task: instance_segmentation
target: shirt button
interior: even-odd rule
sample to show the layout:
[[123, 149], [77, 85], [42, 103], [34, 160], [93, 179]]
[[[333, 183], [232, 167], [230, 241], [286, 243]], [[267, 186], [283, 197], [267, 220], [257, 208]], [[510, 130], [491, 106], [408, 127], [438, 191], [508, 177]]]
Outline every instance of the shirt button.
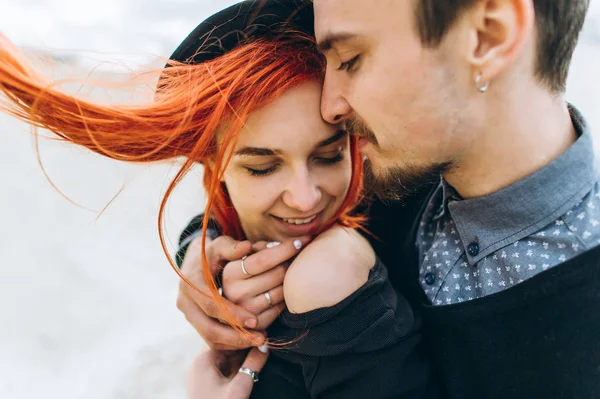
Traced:
[[429, 273], [425, 275], [425, 283], [430, 286], [434, 285], [436, 281], [436, 277], [433, 273]]
[[473, 257], [477, 256], [478, 255], [480, 251], [480, 247], [478, 243], [477, 242], [473, 242], [469, 244], [467, 250], [469, 255]]

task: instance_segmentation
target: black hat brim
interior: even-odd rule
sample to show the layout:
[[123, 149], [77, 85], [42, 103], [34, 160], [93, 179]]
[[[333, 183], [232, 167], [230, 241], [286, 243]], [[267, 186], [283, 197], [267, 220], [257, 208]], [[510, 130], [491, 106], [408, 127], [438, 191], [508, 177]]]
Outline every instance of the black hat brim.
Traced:
[[218, 57], [253, 39], [265, 37], [275, 37], [291, 30], [301, 31], [314, 36], [314, 14], [311, 0], [246, 0], [229, 7], [211, 16], [197, 26], [178, 47], [170, 57], [170, 60], [188, 63], [201, 63]]

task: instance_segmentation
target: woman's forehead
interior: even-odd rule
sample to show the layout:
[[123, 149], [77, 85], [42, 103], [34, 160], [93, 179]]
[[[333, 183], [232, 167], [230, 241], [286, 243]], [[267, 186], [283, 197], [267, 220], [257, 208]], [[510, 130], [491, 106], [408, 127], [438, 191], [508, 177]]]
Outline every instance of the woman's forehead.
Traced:
[[320, 111], [321, 86], [316, 82], [311, 81], [293, 88], [282, 94], [279, 98], [250, 114], [247, 122], [241, 132], [238, 142], [237, 147], [251, 146], [256, 147], [272, 148], [278, 146], [285, 148], [292, 148], [299, 145], [305, 146], [321, 142], [336, 133], [337, 129], [323, 120]]

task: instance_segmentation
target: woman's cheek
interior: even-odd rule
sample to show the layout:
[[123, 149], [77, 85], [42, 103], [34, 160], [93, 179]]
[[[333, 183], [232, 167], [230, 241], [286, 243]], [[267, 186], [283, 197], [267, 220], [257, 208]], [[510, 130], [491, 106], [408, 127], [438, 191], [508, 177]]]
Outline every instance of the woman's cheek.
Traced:
[[277, 176], [247, 176], [240, 174], [229, 178], [225, 180], [231, 200], [238, 213], [243, 211], [264, 212], [268, 210], [278, 198], [277, 192], [282, 187], [278, 180]]
[[322, 168], [319, 172], [320, 185], [325, 193], [329, 196], [335, 199], [339, 206], [343, 200], [344, 200], [348, 191], [351, 179], [351, 165], [343, 162], [334, 167]]

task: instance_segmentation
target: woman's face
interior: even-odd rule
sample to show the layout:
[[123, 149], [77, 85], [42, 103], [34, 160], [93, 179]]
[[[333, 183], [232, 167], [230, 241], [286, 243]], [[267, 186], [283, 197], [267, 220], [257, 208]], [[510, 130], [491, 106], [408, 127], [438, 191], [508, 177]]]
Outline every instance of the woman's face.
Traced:
[[320, 109], [321, 85], [315, 81], [309, 81], [286, 92], [273, 102], [252, 113], [241, 133], [231, 161], [225, 172], [224, 181], [247, 238], [253, 241], [279, 241], [314, 233], [334, 216], [344, 200], [350, 184], [352, 171], [348, 135], [328, 124], [321, 118]]

